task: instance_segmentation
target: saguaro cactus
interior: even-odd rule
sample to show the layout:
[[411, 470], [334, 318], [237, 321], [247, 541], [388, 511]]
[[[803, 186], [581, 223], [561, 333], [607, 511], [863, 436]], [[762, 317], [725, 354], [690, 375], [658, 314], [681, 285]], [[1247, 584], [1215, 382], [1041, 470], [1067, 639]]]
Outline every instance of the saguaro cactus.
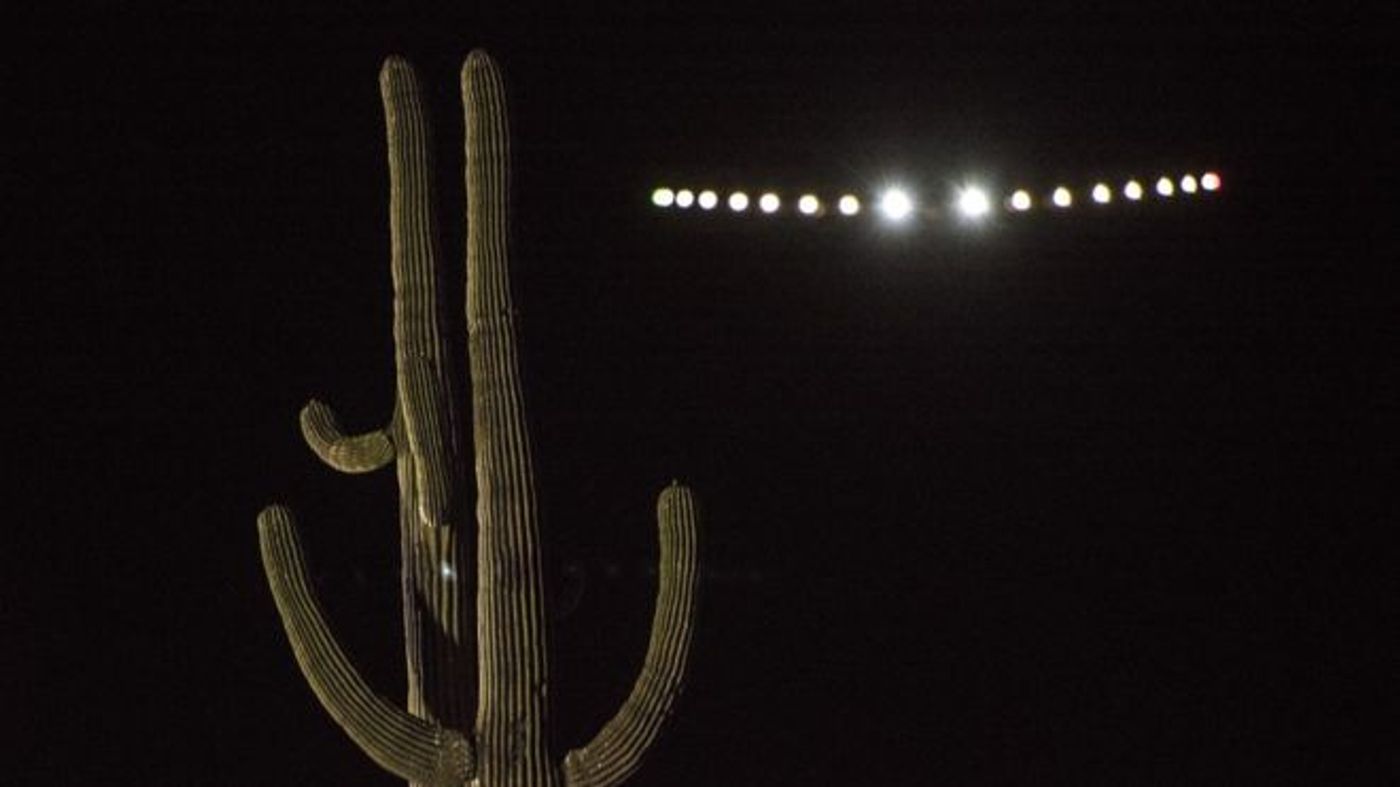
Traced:
[[[487, 54], [476, 50], [464, 61], [461, 78], [466, 125], [467, 248], [466, 308], [476, 481], [476, 543], [473, 551], [468, 529], [464, 427], [443, 335], [429, 129], [417, 78], [408, 62], [394, 56], [386, 60], [379, 75], [388, 135], [397, 400], [387, 427], [364, 434], [346, 435], [330, 407], [313, 400], [301, 412], [302, 433], [313, 451], [331, 467], [352, 474], [396, 464], [401, 500], [402, 594], [408, 682], [405, 710], [368, 687], [334, 637], [312, 589], [292, 513], [282, 505], [265, 508], [258, 520], [264, 567], [295, 655], [308, 682], [331, 716], [377, 764], [417, 785], [614, 785], [632, 775], [668, 715], [682, 684], [692, 636], [698, 579], [696, 503], [689, 489], [675, 482], [659, 495], [660, 571], [651, 640], [632, 693], [591, 742], [555, 760], [546, 739], [548, 673], [544, 587], [530, 444], [522, 402], [508, 264], [509, 138], [501, 70]], [[473, 557], [476, 563], [475, 630], [470, 625], [471, 596], [462, 580]]]

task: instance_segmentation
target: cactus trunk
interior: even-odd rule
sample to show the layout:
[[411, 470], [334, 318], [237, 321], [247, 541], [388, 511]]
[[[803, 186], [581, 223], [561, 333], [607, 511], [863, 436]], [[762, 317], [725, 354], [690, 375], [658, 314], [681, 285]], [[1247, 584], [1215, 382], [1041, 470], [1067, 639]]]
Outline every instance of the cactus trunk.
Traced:
[[395, 461], [399, 484], [404, 631], [408, 681], [405, 710], [372, 691], [337, 642], [313, 593], [290, 510], [272, 505], [259, 516], [264, 565], [294, 653], [312, 689], [331, 715], [376, 763], [416, 785], [618, 785], [634, 772], [670, 712], [681, 687], [691, 642], [698, 584], [697, 513], [690, 490], [675, 483], [659, 497], [660, 572], [651, 643], [632, 693], [591, 743], [556, 759], [548, 741], [548, 659], [541, 535], [519, 365], [509, 272], [509, 138], [503, 78], [492, 58], [477, 50], [467, 58], [461, 74], [466, 125], [467, 261], [466, 307], [476, 486], [475, 604], [464, 588], [473, 556], [466, 512], [465, 426], [444, 332], [430, 134], [414, 69], [398, 57], [386, 60], [380, 78], [389, 148], [396, 389], [395, 408], [386, 428], [359, 435], [346, 435], [331, 408], [313, 399], [301, 413], [302, 431], [309, 445], [328, 465], [347, 473], [371, 472]]
[[548, 759], [545, 737], [547, 672], [542, 558], [530, 447], [524, 415], [508, 269], [509, 147], [503, 87], [498, 69], [480, 52], [471, 54], [463, 67], [461, 88], [466, 123], [467, 241], [468, 280], [466, 301], [476, 460], [478, 549], [477, 615], [481, 652], [478, 668], [480, 697], [476, 722], [482, 783], [505, 785], [553, 785], [555, 781]]

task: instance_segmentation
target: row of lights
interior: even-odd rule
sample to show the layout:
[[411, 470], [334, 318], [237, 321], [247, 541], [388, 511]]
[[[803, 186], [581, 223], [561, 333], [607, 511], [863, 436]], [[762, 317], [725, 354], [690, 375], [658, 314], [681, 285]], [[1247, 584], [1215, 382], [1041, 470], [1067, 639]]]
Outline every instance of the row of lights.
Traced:
[[[1221, 177], [1215, 172], [1206, 172], [1198, 177], [1191, 174], [1183, 175], [1178, 182], [1167, 176], [1158, 177], [1153, 187], [1158, 195], [1165, 198], [1174, 196], [1179, 191], [1185, 194], [1195, 194], [1201, 191], [1210, 192], [1218, 191], [1221, 187]], [[1034, 204], [1032, 196], [1025, 190], [1016, 190], [1007, 201], [1007, 206], [1015, 212], [1030, 210]], [[1072, 206], [1074, 199], [1073, 192], [1067, 187], [1059, 186], [1050, 194], [1049, 201], [1054, 207], [1065, 208]], [[1110, 204], [1114, 198], [1114, 191], [1108, 184], [1100, 182], [1094, 185], [1090, 191], [1091, 199], [1097, 204]], [[1130, 201], [1140, 201], [1145, 195], [1145, 189], [1142, 183], [1136, 180], [1128, 180], [1121, 188], [1122, 197]]]
[[[652, 192], [652, 202], [657, 207], [687, 209], [695, 206], [704, 211], [714, 210], [720, 204], [720, 195], [714, 190], [695, 191], [662, 187]], [[1200, 175], [1186, 174], [1175, 180], [1167, 176], [1159, 177], [1153, 185], [1156, 194], [1165, 199], [1179, 192], [1187, 194], [1218, 191], [1222, 185], [1220, 176], [1214, 172], [1206, 172]], [[992, 211], [994, 202], [984, 189], [973, 185], [960, 189], [955, 202], [956, 209], [967, 218], [981, 218]], [[914, 199], [907, 191], [893, 186], [879, 196], [877, 208], [889, 219], [900, 222], [915, 211]], [[1012, 212], [1025, 212], [1035, 207], [1036, 199], [1026, 189], [1018, 189], [1002, 202]], [[815, 217], [826, 214], [826, 206], [815, 194], [804, 194], [797, 199], [797, 211], [805, 216]], [[845, 194], [838, 198], [834, 206], [841, 216], [854, 216], [860, 214], [864, 206], [855, 194]], [[1058, 186], [1044, 199], [1054, 208], [1070, 208], [1074, 203], [1074, 192], [1067, 186]], [[776, 192], [765, 192], [757, 198], [758, 211], [773, 215], [782, 208], [782, 200]], [[730, 192], [725, 201], [730, 211], [737, 213], [747, 212], [751, 205], [750, 196], [744, 191]], [[1090, 197], [1095, 204], [1110, 204], [1114, 199], [1115, 190], [1101, 181], [1090, 188]], [[1147, 192], [1139, 180], [1130, 179], [1121, 186], [1120, 193], [1128, 201], [1141, 201]]]
[[[719, 196], [714, 190], [704, 190], [697, 193], [689, 189], [674, 190], [663, 187], [655, 190], [652, 195], [653, 204], [664, 208], [675, 207], [684, 209], [696, 206], [703, 210], [713, 210], [719, 203]], [[824, 207], [816, 195], [806, 194], [798, 199], [798, 211], [805, 215], [816, 215], [824, 211]], [[741, 190], [730, 193], [726, 201], [730, 211], [743, 212], [749, 209], [751, 203], [749, 195]], [[758, 209], [765, 213], [775, 213], [781, 208], [781, 199], [776, 193], [767, 192], [758, 197]], [[861, 211], [858, 198], [853, 195], [844, 195], [837, 202], [838, 210], [844, 215], [855, 215]]]

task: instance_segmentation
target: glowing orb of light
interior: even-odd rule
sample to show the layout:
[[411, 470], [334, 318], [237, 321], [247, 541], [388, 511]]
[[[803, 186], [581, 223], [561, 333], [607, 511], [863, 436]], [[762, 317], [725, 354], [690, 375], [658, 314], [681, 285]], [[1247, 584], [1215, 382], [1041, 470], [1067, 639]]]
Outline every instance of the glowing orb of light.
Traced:
[[1093, 188], [1091, 194], [1093, 201], [1099, 204], [1106, 204], [1110, 202], [1112, 198], [1112, 193], [1108, 186], [1102, 183], [1098, 183]]
[[1169, 177], [1163, 176], [1156, 181], [1155, 188], [1156, 192], [1161, 196], [1165, 197], [1169, 197], [1173, 195], [1175, 190], [1173, 181]]
[[798, 209], [802, 214], [810, 216], [817, 214], [821, 207], [820, 202], [816, 196], [811, 194], [807, 194], [800, 197], [798, 204]]
[[776, 193], [769, 192], [763, 194], [759, 200], [759, 207], [764, 213], [771, 214], [777, 211], [781, 204], [780, 199]]
[[991, 203], [985, 191], [975, 186], [971, 186], [962, 190], [958, 196], [957, 205], [958, 209], [964, 217], [972, 219], [980, 218], [991, 211]]
[[1137, 201], [1141, 199], [1144, 193], [1142, 185], [1137, 180], [1129, 180], [1125, 185], [1123, 189], [1123, 193], [1126, 198], [1133, 201]]
[[713, 190], [703, 190], [698, 196], [698, 203], [700, 208], [707, 211], [713, 209], [718, 203], [718, 196]]
[[1010, 207], [1017, 211], [1024, 211], [1029, 210], [1032, 206], [1032, 199], [1029, 193], [1024, 190], [1018, 190], [1012, 194], [1010, 201]]
[[695, 197], [694, 193], [688, 189], [681, 189], [675, 193], [675, 205], [680, 208], [689, 208], [694, 203]]
[[735, 212], [743, 212], [748, 208], [749, 202], [749, 196], [745, 193], [741, 191], [732, 193], [728, 199], [728, 205], [731, 210]]
[[838, 202], [838, 209], [843, 216], [852, 216], [857, 215], [860, 211], [861, 207], [859, 199], [853, 195], [848, 194], [841, 197]]
[[1203, 190], [1212, 192], [1217, 191], [1221, 186], [1221, 178], [1216, 172], [1206, 172], [1200, 176], [1200, 185]]
[[652, 203], [658, 207], [668, 207], [672, 205], [675, 199], [675, 193], [669, 188], [662, 187], [654, 190], [652, 194]]
[[1056, 188], [1052, 194], [1052, 201], [1055, 206], [1062, 208], [1067, 208], [1071, 206], [1073, 202], [1073, 197], [1071, 192], [1067, 187], [1061, 186]]
[[880, 204], [881, 210], [889, 220], [901, 221], [908, 217], [913, 210], [913, 203], [909, 195], [900, 188], [889, 188], [882, 196]]
[[1189, 194], [1193, 194], [1197, 192], [1198, 183], [1196, 179], [1193, 175], [1187, 174], [1180, 179], [1180, 190], [1185, 193]]

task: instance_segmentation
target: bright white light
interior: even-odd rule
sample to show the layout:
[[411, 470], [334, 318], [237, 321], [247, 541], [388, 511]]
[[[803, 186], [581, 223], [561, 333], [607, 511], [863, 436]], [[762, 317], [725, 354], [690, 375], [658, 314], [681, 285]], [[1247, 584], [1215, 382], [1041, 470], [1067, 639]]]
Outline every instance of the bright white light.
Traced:
[[735, 212], [741, 212], [746, 210], [749, 204], [749, 197], [743, 192], [733, 192], [728, 199], [728, 205], [731, 210]]
[[1217, 190], [1221, 187], [1221, 180], [1219, 175], [1214, 172], [1205, 172], [1200, 179], [1200, 185], [1202, 189], [1213, 192]]
[[1032, 199], [1029, 193], [1024, 190], [1018, 190], [1012, 194], [1010, 201], [1010, 207], [1017, 211], [1024, 211], [1029, 210], [1032, 206]]
[[801, 213], [808, 216], [815, 215], [820, 209], [820, 202], [815, 195], [807, 194], [800, 197], [798, 204], [798, 208]]
[[1174, 186], [1173, 181], [1168, 177], [1164, 176], [1156, 180], [1155, 189], [1158, 194], [1164, 197], [1171, 197], [1174, 193]]
[[779, 208], [781, 203], [779, 197], [774, 193], [770, 192], [762, 195], [759, 200], [759, 206], [762, 211], [769, 214], [776, 212]]
[[1197, 181], [1195, 177], [1189, 174], [1183, 176], [1180, 181], [1180, 188], [1182, 192], [1190, 194], [1196, 193], [1197, 189]]
[[455, 570], [451, 564], [445, 561], [440, 565], [440, 572], [443, 578], [450, 580], [455, 579], [456, 575]]
[[672, 205], [675, 198], [675, 194], [671, 189], [662, 187], [655, 189], [652, 195], [652, 200], [653, 204], [659, 207], [668, 207]]
[[1098, 183], [1093, 188], [1091, 194], [1093, 201], [1099, 204], [1106, 204], [1110, 202], [1112, 198], [1112, 194], [1110, 189], [1106, 184]]
[[906, 218], [913, 210], [913, 203], [908, 194], [899, 188], [890, 188], [882, 196], [880, 206], [887, 218], [896, 221], [900, 221]]
[[675, 197], [675, 205], [681, 208], [689, 208], [694, 202], [695, 197], [693, 192], [688, 189], [683, 189], [676, 192]]
[[708, 190], [704, 190], [698, 196], [698, 205], [704, 210], [712, 210], [718, 203], [718, 196], [714, 191]]
[[859, 213], [861, 208], [860, 203], [857, 197], [848, 194], [841, 197], [838, 202], [838, 209], [842, 215], [849, 216], [853, 216]]
[[1144, 193], [1142, 185], [1137, 180], [1130, 180], [1125, 185], [1123, 191], [1125, 197], [1130, 200], [1137, 201], [1141, 199]]
[[964, 189], [959, 195], [957, 205], [960, 212], [966, 217], [975, 219], [983, 216], [990, 212], [991, 206], [988, 196], [982, 189], [972, 186]]
[[1052, 195], [1052, 203], [1058, 207], [1065, 208], [1072, 206], [1073, 199], [1071, 191], [1066, 187], [1061, 186], [1056, 188]]

